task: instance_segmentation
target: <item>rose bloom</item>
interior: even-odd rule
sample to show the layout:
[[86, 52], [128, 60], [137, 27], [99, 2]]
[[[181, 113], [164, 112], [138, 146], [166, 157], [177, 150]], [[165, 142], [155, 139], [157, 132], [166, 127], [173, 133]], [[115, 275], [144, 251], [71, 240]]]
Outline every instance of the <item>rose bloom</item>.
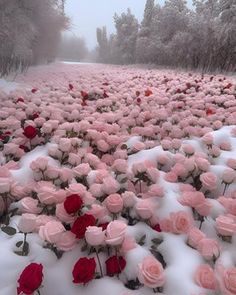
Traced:
[[17, 282], [19, 283], [19, 286], [17, 288], [17, 293], [18, 295], [23, 293], [24, 294], [30, 295], [34, 293], [41, 285], [43, 280], [43, 268], [42, 264], [32, 263], [25, 267], [25, 268], [21, 274], [20, 277]]
[[232, 268], [224, 269], [222, 275], [222, 280], [220, 286], [220, 288], [222, 292], [222, 294], [227, 295], [232, 295], [236, 294], [236, 268], [234, 267], [230, 267]]
[[19, 201], [20, 207], [19, 207], [21, 212], [24, 213], [28, 213], [37, 214], [41, 212], [43, 210], [38, 207], [39, 201], [30, 197], [25, 197]]
[[61, 151], [64, 152], [70, 152], [71, 148], [71, 140], [67, 138], [60, 138], [58, 146]]
[[121, 245], [124, 240], [127, 226], [125, 223], [119, 220], [116, 220], [109, 223], [106, 230], [106, 235], [105, 240], [108, 245], [117, 246], [117, 245]]
[[164, 270], [160, 262], [157, 260], [152, 256], [148, 256], [143, 259], [143, 261], [138, 266], [139, 269], [138, 274], [138, 278], [140, 282], [146, 286], [151, 288], [155, 288], [163, 286], [165, 282], [165, 279]]
[[196, 227], [194, 227], [190, 229], [188, 233], [188, 238], [187, 242], [191, 247], [196, 248], [197, 248], [198, 245], [200, 241], [204, 238], [206, 238], [206, 235], [200, 230]]
[[116, 159], [118, 160], [115, 160], [112, 166], [113, 170], [118, 172], [121, 173], [126, 173], [127, 169], [128, 169], [128, 165], [126, 160], [120, 159]]
[[34, 231], [36, 227], [36, 222], [37, 216], [33, 214], [25, 213], [24, 215], [23, 213], [20, 219], [18, 224], [18, 228], [20, 231], [21, 232], [25, 233], [29, 233]]
[[200, 181], [201, 181], [203, 186], [207, 189], [211, 191], [212, 190], [216, 189], [217, 185], [217, 179], [216, 175], [211, 172], [207, 172], [200, 175]]
[[128, 208], [132, 208], [134, 205], [136, 201], [135, 198], [135, 194], [131, 191], [125, 191], [125, 192], [121, 194], [121, 195], [123, 199], [124, 207]]
[[227, 214], [229, 215], [221, 215], [216, 218], [216, 228], [220, 235], [225, 236], [231, 236], [236, 233], [236, 217], [233, 215]]
[[188, 232], [193, 226], [193, 220], [190, 214], [184, 211], [178, 211], [180, 212], [176, 212], [170, 213], [170, 219], [172, 226], [172, 232], [177, 234], [188, 233]]
[[76, 240], [75, 236], [72, 232], [68, 231], [66, 231], [62, 233], [60, 239], [57, 241], [56, 246], [59, 250], [64, 251], [69, 251], [73, 249], [76, 245]]
[[153, 206], [149, 199], [146, 199], [142, 200], [138, 200], [136, 204], [135, 209], [138, 215], [143, 219], [150, 219], [153, 215]]
[[113, 194], [109, 195], [105, 200], [105, 203], [108, 210], [112, 213], [117, 213], [122, 211], [123, 207], [123, 201], [122, 197], [118, 194]]
[[64, 207], [64, 203], [61, 203], [56, 205], [56, 210], [55, 214], [58, 219], [62, 222], [66, 223], [67, 224], [72, 224], [75, 220], [76, 217], [71, 215], [67, 213]]
[[226, 163], [228, 167], [232, 168], [232, 169], [236, 170], [236, 159], [230, 158], [229, 158]]
[[229, 184], [233, 183], [236, 179], [236, 173], [233, 169], [229, 168], [228, 168], [223, 171], [222, 180], [224, 183]]
[[199, 265], [195, 273], [194, 278], [195, 281], [198, 286], [206, 289], [215, 290], [216, 286], [216, 280], [213, 269], [208, 265], [206, 264], [202, 264], [204, 265]]
[[92, 280], [94, 278], [96, 267], [96, 263], [94, 258], [90, 258], [84, 257], [78, 260], [74, 266], [72, 273], [73, 277], [73, 283], [85, 284]]
[[62, 233], [65, 232], [65, 229], [61, 222], [55, 221], [49, 221], [49, 222], [45, 224], [46, 225], [40, 227], [39, 232], [39, 236], [44, 240], [52, 244], [54, 244], [58, 242], [60, 240], [61, 236]]
[[103, 231], [101, 227], [93, 226], [88, 226], [85, 233], [85, 238], [87, 243], [92, 246], [96, 246], [100, 245], [104, 242], [105, 238], [105, 231]]
[[81, 164], [75, 167], [73, 170], [75, 177], [80, 177], [87, 176], [91, 170], [90, 165], [86, 163], [82, 163], [84, 164]]
[[217, 241], [213, 239], [204, 238], [200, 240], [197, 246], [197, 249], [200, 253], [206, 260], [210, 260], [214, 259], [214, 260], [219, 257], [220, 253], [219, 245]]

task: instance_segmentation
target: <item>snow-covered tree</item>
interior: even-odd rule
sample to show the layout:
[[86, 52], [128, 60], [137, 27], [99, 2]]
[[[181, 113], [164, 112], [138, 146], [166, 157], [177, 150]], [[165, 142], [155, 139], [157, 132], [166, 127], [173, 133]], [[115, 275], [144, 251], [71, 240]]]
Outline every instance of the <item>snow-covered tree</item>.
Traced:
[[118, 56], [118, 60], [123, 64], [127, 64], [134, 63], [136, 54], [136, 44], [139, 25], [137, 20], [133, 14], [131, 12], [129, 8], [126, 13], [122, 13], [119, 17], [116, 13], [114, 17], [114, 18], [116, 30], [116, 37], [115, 39]]
[[55, 57], [60, 37], [60, 32], [67, 25], [67, 20], [61, 8], [60, 4], [62, 0], [10, 0], [0, 0], [0, 71], [1, 75], [7, 75], [10, 71], [22, 70], [34, 63], [41, 61], [47, 61], [51, 60]]

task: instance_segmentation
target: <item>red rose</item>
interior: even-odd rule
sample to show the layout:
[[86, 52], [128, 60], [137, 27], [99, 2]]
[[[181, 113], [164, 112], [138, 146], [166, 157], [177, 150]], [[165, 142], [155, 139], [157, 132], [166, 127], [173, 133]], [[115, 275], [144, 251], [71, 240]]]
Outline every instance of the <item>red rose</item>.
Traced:
[[75, 234], [78, 239], [84, 238], [85, 232], [87, 227], [90, 226], [94, 226], [96, 222], [96, 221], [93, 215], [87, 214], [85, 214], [77, 218], [73, 225], [71, 229], [71, 232]]
[[74, 266], [72, 273], [73, 275], [73, 283], [81, 283], [85, 284], [92, 280], [94, 277], [96, 267], [96, 263], [94, 258], [91, 258], [89, 259], [85, 257], [83, 257], [78, 260]]
[[31, 126], [28, 126], [24, 128], [24, 130], [23, 134], [29, 139], [34, 139], [32, 138], [36, 137], [37, 133], [37, 129], [35, 127]]
[[66, 211], [68, 214], [72, 214], [78, 212], [83, 204], [83, 202], [80, 196], [76, 194], [71, 194], [73, 195], [68, 196], [64, 202], [64, 207]]
[[105, 92], [107, 91], [104, 91], [103, 96], [103, 98], [108, 98], [110, 96]]
[[107, 274], [108, 276], [112, 276], [116, 274], [121, 273], [125, 267], [126, 266], [126, 262], [124, 258], [120, 256], [118, 261], [118, 259], [117, 256], [113, 256], [108, 259], [107, 259], [105, 263], [106, 263], [106, 268]]
[[17, 287], [17, 294], [22, 294], [20, 293], [28, 294], [32, 294], [41, 286], [43, 278], [43, 272], [42, 274], [43, 268], [42, 264], [32, 263], [25, 268], [21, 274], [19, 280], [18, 278], [19, 287]]
[[89, 97], [87, 92], [83, 91], [81, 91], [81, 95], [83, 98], [84, 99], [88, 99], [88, 97]]
[[98, 225], [98, 227], [101, 227], [103, 231], [105, 231], [109, 223], [107, 222], [108, 223], [103, 223]]
[[73, 90], [73, 88], [74, 88], [72, 84], [69, 84], [69, 90]]
[[153, 231], [154, 230], [158, 232], [162, 232], [162, 231], [159, 224], [157, 224], [153, 227]]
[[36, 87], [35, 89], [34, 87], [31, 91], [32, 93], [36, 93], [37, 91]]
[[24, 99], [21, 97], [19, 97], [16, 102], [16, 103], [20, 102], [24, 102]]
[[141, 102], [141, 98], [138, 97], [137, 99], [137, 103], [140, 104]]
[[147, 96], [147, 97], [153, 94], [153, 93], [150, 89], [146, 89], [148, 90], [145, 90], [145, 96]]
[[82, 100], [81, 105], [83, 106], [87, 106], [87, 104], [85, 100]]
[[140, 91], [136, 91], [136, 95], [137, 97], [140, 96]]

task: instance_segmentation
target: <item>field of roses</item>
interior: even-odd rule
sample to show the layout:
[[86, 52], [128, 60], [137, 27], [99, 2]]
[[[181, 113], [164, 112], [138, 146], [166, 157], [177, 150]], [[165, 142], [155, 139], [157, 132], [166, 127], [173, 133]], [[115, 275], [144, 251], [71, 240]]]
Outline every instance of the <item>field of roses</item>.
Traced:
[[191, 72], [177, 72], [169, 70], [152, 70], [121, 66], [59, 64], [36, 67], [19, 76], [14, 84], [4, 81], [0, 85], [0, 295], [26, 294], [57, 295], [150, 295], [154, 293], [169, 295], [236, 295], [236, 78], [232, 76], [202, 74]]

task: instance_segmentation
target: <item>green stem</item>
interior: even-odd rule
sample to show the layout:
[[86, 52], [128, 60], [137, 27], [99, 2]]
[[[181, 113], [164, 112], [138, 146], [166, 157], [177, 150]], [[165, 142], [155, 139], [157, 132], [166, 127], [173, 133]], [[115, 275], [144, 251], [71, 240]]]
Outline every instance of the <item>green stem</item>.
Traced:
[[97, 258], [99, 265], [101, 277], [103, 277], [103, 273], [101, 264], [100, 259], [99, 257], [97, 248], [95, 248], [95, 250]]
[[24, 237], [22, 249], [22, 256], [25, 256], [25, 250], [24, 252], [25, 246], [26, 241], [27, 233], [24, 233]]
[[40, 291], [38, 289], [37, 291], [38, 295], [41, 295]]

